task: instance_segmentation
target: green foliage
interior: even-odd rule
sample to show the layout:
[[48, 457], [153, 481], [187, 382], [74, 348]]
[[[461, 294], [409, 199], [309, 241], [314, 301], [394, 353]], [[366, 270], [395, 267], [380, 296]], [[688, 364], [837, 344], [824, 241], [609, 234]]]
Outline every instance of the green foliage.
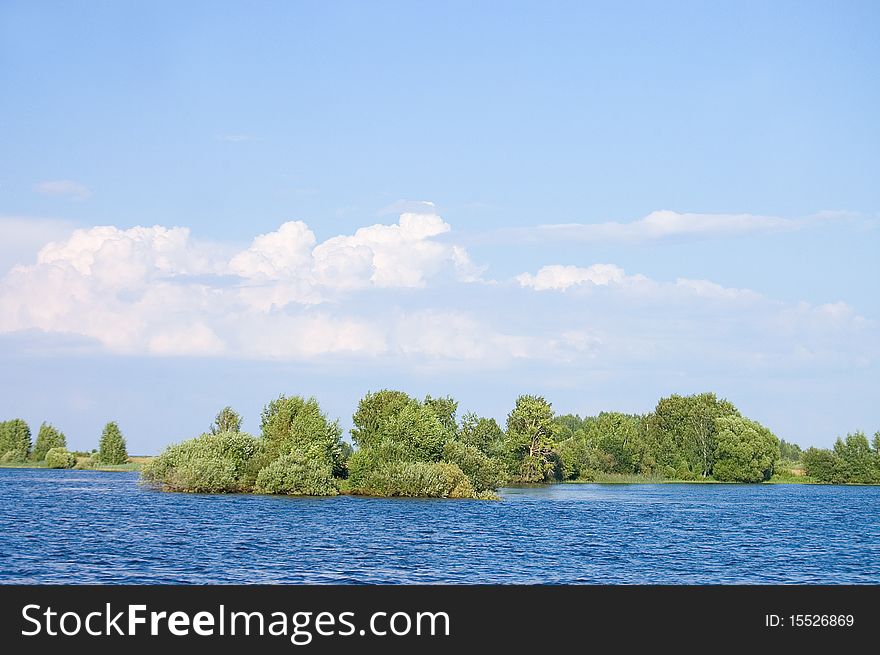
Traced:
[[450, 396], [439, 398], [433, 398], [428, 394], [423, 403], [424, 407], [433, 413], [441, 425], [448, 433], [453, 434], [457, 431], [457, 423], [456, 416], [459, 403]]
[[495, 419], [479, 417], [474, 413], [468, 413], [462, 416], [461, 425], [458, 438], [461, 442], [474, 447], [478, 449], [486, 455], [492, 457], [497, 457], [502, 451], [504, 444], [504, 433]]
[[476, 492], [494, 490], [504, 482], [504, 475], [500, 464], [477, 448], [457, 440], [451, 440], [444, 446], [443, 461], [457, 465], [465, 474]]
[[316, 496], [329, 496], [338, 494], [337, 484], [332, 474], [332, 469], [330, 465], [309, 458], [300, 453], [289, 453], [273, 461], [259, 472], [255, 485], [255, 491], [259, 493]]
[[128, 460], [128, 456], [125, 440], [118, 426], [115, 422], [108, 422], [104, 427], [99, 444], [99, 451], [96, 460], [101, 463], [106, 464], [125, 464]]
[[378, 496], [462, 498], [473, 498], [477, 495], [467, 476], [457, 465], [444, 462], [399, 462], [383, 462], [378, 468], [371, 469], [365, 477], [363, 486], [356, 490], [361, 493]]
[[705, 477], [712, 473], [714, 461], [716, 419], [727, 416], [739, 416], [739, 412], [729, 401], [717, 398], [714, 393], [703, 393], [690, 396], [672, 395], [659, 401], [647, 424], [648, 439], [652, 443], [656, 463], [661, 466], [672, 467], [680, 471], [683, 462], [692, 473]]
[[43, 461], [51, 448], [66, 448], [66, 438], [64, 434], [51, 425], [45, 422], [41, 424], [33, 451], [32, 456], [35, 461]]
[[280, 397], [266, 405], [261, 414], [261, 430], [264, 452], [267, 463], [289, 454], [296, 453], [302, 456], [330, 466], [334, 476], [342, 477], [346, 470], [344, 453], [341, 438], [341, 429], [336, 421], [330, 423], [314, 398], [305, 399], [299, 396]]
[[226, 432], [217, 434], [204, 434], [197, 438], [170, 446], [160, 455], [146, 464], [141, 472], [144, 480], [170, 490], [209, 493], [230, 493], [252, 491], [257, 474], [260, 449], [259, 441], [245, 433]]
[[14, 420], [0, 422], [0, 460], [6, 463], [18, 463], [26, 461], [30, 453], [31, 447], [31, 435], [30, 428], [24, 420], [20, 419], [12, 419]]
[[817, 481], [825, 483], [837, 483], [846, 481], [842, 478], [842, 473], [837, 467], [834, 453], [827, 449], [822, 449], [811, 447], [803, 452], [802, 459], [806, 474]]
[[73, 467], [76, 462], [75, 456], [63, 447], [53, 447], [48, 450], [44, 458], [48, 468], [57, 469], [68, 469]]
[[789, 462], [799, 462], [803, 453], [801, 447], [797, 444], [787, 442], [785, 439], [780, 439], [780, 459]]
[[837, 438], [833, 450], [810, 448], [803, 453], [802, 459], [807, 475], [819, 482], [840, 484], [847, 483], [876, 484], [880, 482], [880, 433], [875, 434], [871, 444], [863, 432], [854, 432], [843, 438]]
[[543, 482], [553, 477], [556, 466], [554, 451], [553, 421], [554, 417], [551, 405], [543, 397], [524, 395], [517, 398], [514, 409], [508, 414], [505, 447], [505, 451], [509, 473], [514, 480], [525, 482]]
[[223, 432], [241, 432], [242, 417], [230, 407], [226, 406], [218, 413], [209, 429], [210, 434], [217, 434]]
[[724, 416], [716, 418], [714, 476], [718, 481], [745, 482], [759, 482], [769, 480], [772, 476], [779, 451], [779, 441], [768, 429], [758, 423], [740, 416]]
[[375, 393], [368, 393], [360, 401], [353, 417], [354, 428], [350, 431], [354, 442], [359, 448], [368, 448], [377, 444], [384, 436], [381, 429], [390, 417], [396, 416], [407, 406], [418, 405], [418, 401], [412, 398], [402, 391], [382, 390]]

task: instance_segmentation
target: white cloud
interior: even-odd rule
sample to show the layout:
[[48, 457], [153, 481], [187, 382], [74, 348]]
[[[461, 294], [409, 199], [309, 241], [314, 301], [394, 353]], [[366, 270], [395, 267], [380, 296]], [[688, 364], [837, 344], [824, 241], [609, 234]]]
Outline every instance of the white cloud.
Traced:
[[377, 354], [388, 350], [387, 335], [395, 326], [327, 313], [316, 314], [307, 309], [362, 289], [423, 288], [432, 277], [444, 274], [465, 282], [478, 278], [479, 270], [461, 247], [432, 240], [451, 229], [439, 216], [407, 213], [394, 225], [375, 225], [319, 243], [305, 222], [288, 222], [273, 232], [257, 236], [249, 247], [230, 256], [221, 248], [192, 239], [188, 228], [155, 226], [120, 229], [109, 225], [74, 231], [68, 238], [46, 244], [38, 253], [35, 264], [15, 266], [0, 282], [0, 332], [36, 329], [51, 333], [66, 332], [93, 338], [112, 352], [166, 355], [227, 355], [278, 358], [298, 358], [330, 353]]
[[37, 183], [34, 187], [35, 191], [42, 195], [54, 197], [63, 197], [78, 201], [82, 201], [91, 197], [92, 193], [87, 187], [79, 183], [69, 180], [50, 180]]
[[187, 228], [158, 226], [123, 229], [107, 226], [76, 230], [44, 246], [30, 264], [14, 266], [0, 281], [0, 333], [41, 334], [93, 344], [110, 353], [169, 357], [188, 356], [296, 360], [343, 357], [431, 366], [490, 367], [537, 361], [610, 370], [630, 366], [676, 366], [682, 361], [716, 362], [720, 366], [763, 368], [837, 362], [867, 366], [878, 357], [875, 325], [844, 303], [815, 305], [778, 302], [751, 290], [726, 287], [707, 280], [656, 281], [609, 263], [580, 266], [549, 265], [494, 286], [461, 284], [479, 280], [482, 269], [472, 262], [466, 249], [453, 241], [450, 226], [435, 214], [403, 213], [397, 223], [372, 225], [320, 242], [304, 222], [288, 222], [237, 250], [194, 239]]
[[571, 287], [585, 285], [604, 286], [623, 283], [627, 280], [624, 270], [616, 265], [606, 264], [595, 264], [588, 267], [583, 267], [560, 265], [550, 265], [542, 267], [535, 275], [524, 273], [515, 278], [522, 287], [529, 287], [537, 291], [552, 290], [564, 291]]

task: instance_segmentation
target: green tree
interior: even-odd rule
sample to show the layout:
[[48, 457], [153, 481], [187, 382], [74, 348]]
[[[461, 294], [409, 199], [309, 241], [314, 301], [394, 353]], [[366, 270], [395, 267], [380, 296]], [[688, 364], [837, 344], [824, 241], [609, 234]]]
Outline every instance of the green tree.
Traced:
[[15, 419], [0, 423], [0, 460], [7, 462], [23, 462], [28, 458], [31, 448], [31, 435], [30, 428], [24, 420], [20, 419]]
[[453, 436], [457, 430], [457, 422], [456, 418], [458, 406], [458, 402], [450, 396], [434, 398], [428, 394], [423, 403], [426, 408], [434, 413], [441, 425]]
[[76, 464], [76, 458], [73, 453], [68, 452], [66, 448], [62, 447], [53, 447], [48, 450], [45, 456], [45, 461], [48, 468], [57, 469], [70, 469]]
[[790, 462], [799, 462], [803, 453], [801, 448], [798, 444], [790, 443], [784, 439], [780, 439], [780, 459]]
[[841, 481], [853, 483], [874, 483], [880, 481], [880, 470], [876, 465], [876, 457], [866, 436], [862, 431], [846, 435], [845, 439], [838, 438], [835, 443], [833, 451], [838, 468], [838, 476]]
[[804, 464], [804, 469], [806, 474], [819, 482], [827, 483], [840, 482], [844, 481], [840, 478], [840, 468], [837, 464], [834, 453], [827, 449], [819, 449], [814, 447], [810, 447], [803, 453], [802, 460]]
[[44, 422], [40, 427], [32, 455], [35, 461], [44, 461], [48, 451], [53, 448], [66, 448], [66, 438], [64, 434], [51, 425]]
[[330, 466], [334, 476], [341, 477], [346, 473], [345, 460], [338, 421], [329, 421], [314, 398], [305, 399], [299, 396], [281, 396], [265, 406], [261, 415], [261, 430], [264, 452], [267, 463], [289, 454], [296, 453], [305, 457]]
[[459, 432], [459, 440], [468, 445], [475, 447], [488, 456], [495, 457], [500, 453], [504, 440], [504, 434], [495, 419], [480, 417], [471, 412], [463, 415]]
[[524, 482], [542, 482], [553, 476], [555, 468], [553, 424], [554, 415], [551, 404], [539, 396], [521, 395], [516, 401], [514, 409], [508, 414], [505, 449], [508, 455], [508, 465], [514, 479]]
[[217, 434], [223, 432], [241, 432], [242, 418], [236, 411], [227, 405], [217, 414], [209, 430], [211, 434]]
[[718, 399], [714, 393], [702, 393], [690, 396], [672, 395], [659, 401], [653, 413], [648, 420], [648, 430], [650, 439], [656, 444], [659, 464], [679, 470], [683, 463], [693, 474], [706, 477], [712, 473], [715, 448], [715, 440], [716, 419], [727, 416], [739, 416], [739, 411], [726, 399]]
[[503, 473], [497, 461], [491, 458], [474, 446], [469, 445], [457, 440], [449, 440], [444, 447], [443, 461], [457, 465], [468, 478], [474, 490], [480, 492], [494, 490], [503, 483]]
[[116, 422], [111, 421], [106, 424], [103, 430], [101, 438], [99, 442], [99, 450], [97, 459], [100, 463], [116, 465], [128, 462], [128, 456], [125, 440]]
[[713, 473], [715, 478], [720, 481], [745, 482], [758, 482], [769, 480], [773, 473], [779, 450], [779, 440], [765, 427], [756, 422], [740, 416], [723, 416], [716, 419], [714, 466]]

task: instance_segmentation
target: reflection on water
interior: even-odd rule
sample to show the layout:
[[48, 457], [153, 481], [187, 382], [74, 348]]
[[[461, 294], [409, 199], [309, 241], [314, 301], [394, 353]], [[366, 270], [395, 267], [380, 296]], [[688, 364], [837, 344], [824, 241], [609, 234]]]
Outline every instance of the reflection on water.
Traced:
[[502, 490], [502, 502], [435, 500], [391, 500], [345, 497], [313, 499], [260, 496], [215, 496], [161, 493], [139, 487], [137, 474], [0, 468], [0, 582], [9, 583], [753, 583], [880, 583], [880, 488], [795, 485], [560, 485]]

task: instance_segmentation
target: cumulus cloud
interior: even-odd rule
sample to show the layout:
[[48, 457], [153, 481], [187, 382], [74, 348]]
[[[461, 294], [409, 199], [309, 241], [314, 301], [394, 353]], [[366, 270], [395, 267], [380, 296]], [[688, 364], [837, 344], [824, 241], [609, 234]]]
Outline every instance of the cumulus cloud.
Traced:
[[476, 284], [484, 271], [455, 240], [450, 227], [437, 213], [404, 212], [395, 223], [371, 225], [320, 242], [306, 223], [292, 220], [236, 249], [195, 239], [187, 228], [158, 226], [123, 229], [107, 226], [76, 230], [43, 246], [30, 263], [15, 266], [0, 279], [0, 332], [18, 337], [36, 332], [82, 349], [91, 343], [108, 352], [129, 355], [223, 357], [293, 360], [336, 357], [425, 363], [431, 366], [501, 366], [529, 360], [612, 369], [651, 362], [668, 367], [689, 359], [722, 360], [725, 366], [781, 366], [780, 362], [873, 362], [877, 356], [876, 325], [842, 302], [817, 305], [778, 302], [753, 291], [692, 279], [654, 280], [606, 262], [585, 266], [549, 265], [493, 285]]
[[91, 197], [92, 193], [85, 185], [69, 180], [51, 180], [39, 182], [34, 186], [34, 190], [41, 195], [53, 197], [63, 197], [78, 201], [82, 201]]
[[46, 244], [38, 253], [35, 264], [15, 266], [0, 282], [0, 331], [36, 330], [71, 333], [93, 338], [113, 352], [164, 355], [228, 355], [293, 358], [340, 352], [376, 354], [387, 350], [388, 324], [377, 328], [375, 322], [309, 311], [309, 307], [336, 301], [353, 292], [372, 289], [423, 288], [432, 277], [447, 274], [456, 281], [478, 280], [480, 271], [462, 247], [432, 240], [451, 229], [438, 215], [404, 213], [396, 224], [371, 226], [318, 243], [314, 234], [303, 221], [287, 222], [272, 232], [257, 236], [247, 248], [229, 256], [224, 249], [192, 239], [188, 228], [155, 226], [120, 229], [109, 225], [74, 231], [68, 238]]

